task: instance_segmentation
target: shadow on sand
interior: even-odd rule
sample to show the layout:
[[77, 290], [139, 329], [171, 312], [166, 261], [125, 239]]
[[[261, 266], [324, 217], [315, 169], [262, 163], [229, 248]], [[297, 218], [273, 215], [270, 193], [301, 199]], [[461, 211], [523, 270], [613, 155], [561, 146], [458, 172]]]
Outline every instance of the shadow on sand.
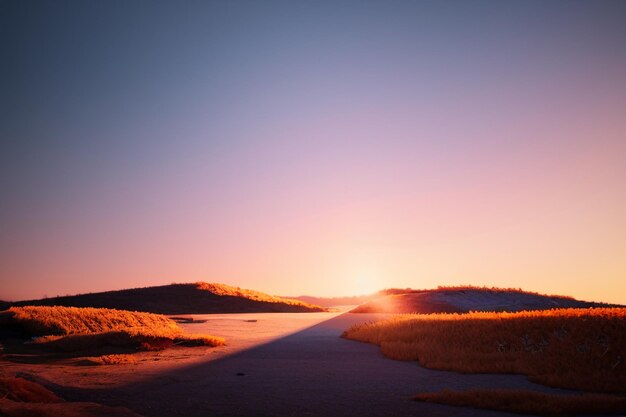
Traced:
[[442, 389], [491, 388], [530, 389], [545, 392], [567, 392], [533, 384], [521, 375], [474, 375], [425, 369], [414, 362], [400, 362], [384, 358], [377, 347], [340, 338], [341, 333], [352, 324], [372, 320], [376, 315], [346, 313], [284, 337], [225, 357], [171, 370], [151, 379], [111, 389], [70, 390], [59, 387], [59, 391], [66, 398], [73, 401], [91, 401], [114, 406], [124, 406], [148, 417], [177, 416], [360, 416], [478, 416], [491, 417], [507, 415], [502, 413], [414, 402], [410, 399], [415, 393], [438, 391]]

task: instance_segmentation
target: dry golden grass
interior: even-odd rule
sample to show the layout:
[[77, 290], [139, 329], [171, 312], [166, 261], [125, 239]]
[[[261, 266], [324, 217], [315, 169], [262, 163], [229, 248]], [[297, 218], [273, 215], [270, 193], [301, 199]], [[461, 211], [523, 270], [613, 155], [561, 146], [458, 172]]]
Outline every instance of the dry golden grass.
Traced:
[[207, 335], [187, 334], [173, 321], [166, 317], [157, 314], [97, 308], [26, 306], [24, 307], [12, 307], [6, 312], [2, 313], [5, 321], [14, 326], [21, 327], [29, 336], [36, 336], [35, 342], [66, 351], [90, 350], [102, 346], [134, 346], [148, 350], [160, 349], [176, 344], [191, 346], [203, 345], [208, 346], [216, 346], [224, 344], [224, 339]]
[[23, 307], [10, 307], [9, 312], [13, 313], [13, 320], [17, 322], [31, 334], [40, 336], [49, 335], [66, 335], [100, 333], [112, 331], [124, 331], [128, 332], [137, 331], [143, 334], [153, 334], [159, 336], [171, 336], [180, 334], [181, 330], [176, 323], [164, 316], [156, 314], [108, 309], [67, 307], [56, 306], [52, 307], [31, 306]]
[[214, 283], [198, 282], [195, 284], [197, 289], [208, 291], [219, 296], [226, 296], [242, 298], [254, 301], [277, 304], [283, 304], [293, 306], [305, 307], [313, 311], [325, 311], [322, 307], [302, 301], [296, 299], [280, 297], [271, 295], [257, 291], [239, 288], [219, 283]]
[[111, 354], [109, 355], [104, 355], [91, 357], [87, 357], [82, 360], [77, 364], [87, 366], [114, 365], [136, 365], [138, 362], [134, 354]]
[[626, 392], [626, 308], [600, 308], [596, 309], [566, 309], [511, 313], [421, 314], [398, 315], [386, 320], [353, 326], [344, 333], [346, 338], [380, 345], [382, 353], [391, 358], [401, 360], [418, 360], [424, 367], [470, 373], [518, 373], [528, 375], [530, 379], [551, 386], [600, 392]]
[[415, 400], [448, 405], [470, 407], [525, 414], [548, 416], [567, 416], [591, 414], [599, 414], [616, 415], [626, 413], [626, 398], [602, 394], [565, 395], [551, 394], [522, 390], [495, 390], [473, 389], [475, 390], [453, 391], [445, 390], [440, 392], [419, 394], [414, 397]]

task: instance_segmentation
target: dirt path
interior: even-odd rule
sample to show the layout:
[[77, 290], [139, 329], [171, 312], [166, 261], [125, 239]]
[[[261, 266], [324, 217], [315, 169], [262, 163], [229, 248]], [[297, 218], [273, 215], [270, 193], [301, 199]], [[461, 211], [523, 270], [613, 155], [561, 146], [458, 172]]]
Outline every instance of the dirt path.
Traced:
[[110, 405], [122, 405], [149, 417], [172, 416], [383, 416], [501, 416], [506, 414], [420, 403], [408, 400], [416, 392], [477, 387], [524, 388], [550, 390], [530, 383], [523, 376], [466, 375], [425, 369], [414, 363], [393, 361], [383, 357], [376, 346], [340, 339], [341, 332], [352, 324], [373, 319], [375, 315], [343, 314], [296, 333], [265, 344], [216, 359], [180, 368], [143, 382], [106, 390], [76, 391], [68, 393], [76, 399], [87, 399]]

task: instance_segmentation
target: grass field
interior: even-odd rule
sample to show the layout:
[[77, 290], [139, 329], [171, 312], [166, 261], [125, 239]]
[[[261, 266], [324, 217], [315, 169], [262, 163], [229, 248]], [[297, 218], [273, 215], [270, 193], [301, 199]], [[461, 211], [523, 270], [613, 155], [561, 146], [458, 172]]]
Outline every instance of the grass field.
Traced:
[[107, 345], [120, 346], [130, 346], [145, 350], [157, 350], [174, 344], [216, 346], [224, 344], [223, 339], [207, 335], [187, 334], [171, 319], [157, 314], [97, 308], [26, 306], [24, 307], [12, 307], [7, 311], [0, 313], [0, 323], [20, 329], [27, 336], [34, 337], [34, 342], [65, 351], [87, 350]]
[[515, 373], [527, 375], [531, 380], [550, 386], [595, 392], [626, 393], [626, 308], [599, 308], [595, 309], [566, 309], [511, 313], [432, 314], [428, 315], [412, 314], [398, 315], [386, 320], [354, 326], [346, 331], [343, 336], [350, 339], [379, 345], [384, 355], [397, 360], [414, 360], [429, 368], [470, 373]]

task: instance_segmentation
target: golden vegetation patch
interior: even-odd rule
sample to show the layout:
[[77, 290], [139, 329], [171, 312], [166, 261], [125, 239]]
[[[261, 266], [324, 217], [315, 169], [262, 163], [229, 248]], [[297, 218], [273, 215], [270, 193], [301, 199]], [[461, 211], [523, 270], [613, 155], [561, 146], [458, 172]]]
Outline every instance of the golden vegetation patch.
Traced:
[[208, 291], [219, 296], [227, 296], [243, 298], [259, 302], [279, 304], [284, 304], [292, 306], [298, 306], [305, 307], [313, 311], [324, 311], [325, 309], [319, 306], [294, 299], [274, 296], [257, 291], [239, 288], [219, 283], [196, 282], [196, 289]]
[[66, 335], [99, 333], [113, 331], [123, 331], [128, 332], [137, 331], [143, 334], [152, 334], [162, 336], [169, 336], [181, 333], [180, 329], [175, 322], [164, 316], [156, 314], [109, 309], [82, 307], [68, 307], [56, 306], [52, 307], [38, 306], [27, 306], [23, 307], [10, 307], [9, 312], [13, 313], [13, 320], [17, 322], [32, 335]]
[[176, 344], [188, 346], [216, 346], [224, 344], [224, 339], [212, 336], [196, 334], [186, 334], [175, 322], [164, 316], [156, 314], [99, 308], [27, 306], [23, 307], [11, 307], [4, 315], [3, 321], [21, 328], [29, 335], [35, 337], [35, 342], [66, 351], [88, 350], [104, 346], [133, 346], [148, 350], [160, 349]]
[[517, 373], [527, 375], [531, 380], [551, 386], [600, 392], [626, 392], [626, 308], [598, 308], [594, 309], [563, 309], [510, 313], [473, 312], [462, 314], [414, 314], [398, 315], [386, 320], [352, 326], [342, 335], [347, 338], [378, 345], [385, 356], [399, 360], [415, 360], [429, 368], [470, 373]]
[[138, 362], [134, 354], [110, 354], [109, 355], [105, 355], [90, 357], [86, 357], [77, 363], [80, 365], [87, 366], [114, 365], [136, 365]]
[[510, 390], [498, 389], [494, 390], [479, 389], [456, 391], [445, 390], [433, 393], [422, 393], [415, 395], [414, 400], [456, 406], [470, 407], [525, 414], [548, 416], [567, 416], [596, 414], [617, 415], [626, 413], [626, 398], [602, 394], [592, 394], [570, 395], [552, 394], [523, 390]]

